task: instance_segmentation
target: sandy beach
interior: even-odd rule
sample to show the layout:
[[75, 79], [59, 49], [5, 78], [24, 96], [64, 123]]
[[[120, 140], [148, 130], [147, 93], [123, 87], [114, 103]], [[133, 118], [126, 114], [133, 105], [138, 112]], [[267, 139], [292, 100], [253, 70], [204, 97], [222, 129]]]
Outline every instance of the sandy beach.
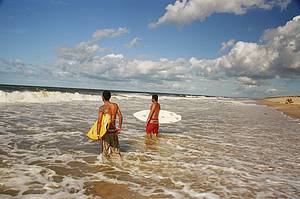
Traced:
[[[260, 103], [274, 108], [277, 110], [282, 112], [287, 115], [291, 117], [300, 119], [300, 96], [281, 96], [279, 97], [272, 97], [259, 100]], [[291, 98], [293, 102], [294, 103], [287, 103], [286, 99]]]

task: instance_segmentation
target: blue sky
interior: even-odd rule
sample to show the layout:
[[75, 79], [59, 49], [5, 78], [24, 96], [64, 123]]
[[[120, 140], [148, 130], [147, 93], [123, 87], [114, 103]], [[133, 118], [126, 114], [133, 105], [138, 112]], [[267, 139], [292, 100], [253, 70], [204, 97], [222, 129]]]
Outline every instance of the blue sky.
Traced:
[[35, 0], [1, 0], [0, 8], [0, 83], [93, 88], [158, 92], [190, 93], [195, 94], [258, 97], [276, 95], [295, 95], [300, 93], [300, 21], [297, 17], [300, 13], [300, 2], [290, 0], [268, 0], [222, 1], [218, 0], [162, 1], [130, 0], [109, 1], [89, 0], [47, 0], [43, 1]]

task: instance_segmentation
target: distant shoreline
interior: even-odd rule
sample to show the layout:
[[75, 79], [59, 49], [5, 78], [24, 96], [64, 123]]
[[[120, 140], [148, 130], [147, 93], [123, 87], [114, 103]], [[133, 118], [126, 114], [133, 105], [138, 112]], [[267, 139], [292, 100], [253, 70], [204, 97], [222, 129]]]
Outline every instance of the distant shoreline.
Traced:
[[[280, 96], [276, 97], [270, 97], [262, 99], [256, 100], [261, 104], [266, 105], [270, 107], [274, 108], [279, 111], [293, 118], [300, 119], [300, 96]], [[293, 103], [287, 103], [286, 99], [291, 98], [293, 101]]]

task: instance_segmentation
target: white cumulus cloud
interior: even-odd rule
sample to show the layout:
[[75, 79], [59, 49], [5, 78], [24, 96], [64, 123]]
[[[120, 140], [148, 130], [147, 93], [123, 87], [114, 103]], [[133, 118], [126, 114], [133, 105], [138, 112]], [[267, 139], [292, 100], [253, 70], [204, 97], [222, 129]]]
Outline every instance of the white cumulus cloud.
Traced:
[[60, 59], [57, 63], [58, 67], [65, 73], [58, 73], [67, 76], [84, 76], [95, 79], [126, 80], [131, 80], [136, 79], [146, 81], [163, 81], [168, 80], [172, 81], [179, 80], [185, 80], [191, 78], [192, 76], [189, 69], [189, 62], [186, 60], [181, 58], [174, 60], [170, 60], [163, 58], [158, 61], [147, 60], [137, 59], [127, 59], [124, 55], [120, 54], [108, 54], [104, 56], [94, 56], [87, 62], [78, 62], [75, 57], [74, 60], [66, 59]]
[[[248, 84], [261, 83], [262, 80], [271, 79], [278, 77], [292, 79], [300, 76], [300, 16], [297, 16], [283, 26], [268, 30], [261, 36], [261, 43], [252, 43], [240, 41], [237, 42], [232, 45], [231, 50], [227, 53], [218, 58], [206, 60], [194, 58], [190, 59], [191, 66], [196, 72], [196, 74], [210, 76], [216, 75], [221, 73], [228, 77], [236, 77], [241, 83]], [[222, 46], [225, 46], [231, 41], [229, 41]]]
[[119, 36], [128, 32], [128, 28], [119, 28], [117, 29], [99, 29], [94, 32], [89, 40], [85, 42], [81, 42], [75, 45], [75, 47], [70, 47], [62, 46], [57, 49], [57, 53], [59, 58], [58, 62], [61, 64], [63, 63], [69, 65], [82, 64], [92, 62], [99, 52], [103, 52], [107, 49], [100, 47], [99, 43], [97, 42], [105, 38], [113, 38]]
[[99, 52], [103, 51], [103, 50], [98, 44], [87, 42], [79, 42], [75, 47], [71, 48], [70, 48], [63, 46], [59, 48], [58, 49], [57, 51], [60, 58], [62, 58], [66, 60], [71, 60], [73, 64], [78, 62], [81, 63], [87, 61], [88, 61], [92, 58]]
[[196, 20], [203, 20], [211, 15], [215, 13], [232, 13], [238, 15], [244, 14], [250, 9], [256, 8], [265, 9], [270, 9], [275, 6], [279, 6], [283, 9], [287, 7], [291, 0], [176, 0], [175, 4], [170, 4], [165, 8], [166, 10], [165, 14], [159, 18], [157, 22], [153, 22], [149, 24], [149, 28], [155, 28], [161, 25], [166, 24], [175, 24], [181, 26], [189, 24]]
[[233, 46], [235, 46], [233, 45], [237, 42], [233, 39], [230, 39], [230, 40], [226, 42], [222, 42], [221, 46], [222, 44], [222, 46], [220, 50], [219, 51], [220, 53], [224, 53], [225, 51], [229, 49]]

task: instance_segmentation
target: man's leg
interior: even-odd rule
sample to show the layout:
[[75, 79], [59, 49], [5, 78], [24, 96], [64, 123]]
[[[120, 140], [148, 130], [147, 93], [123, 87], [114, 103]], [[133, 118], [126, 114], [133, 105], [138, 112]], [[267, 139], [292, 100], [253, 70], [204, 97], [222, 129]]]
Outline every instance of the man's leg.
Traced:
[[151, 138], [151, 133], [146, 133], [146, 138], [149, 139]]
[[110, 144], [110, 140], [108, 135], [104, 135], [102, 139], [102, 152], [103, 156], [108, 157], [109, 157], [109, 150]]
[[158, 134], [159, 124], [154, 124], [153, 133], [153, 138], [154, 140], [158, 140]]
[[117, 155], [117, 156], [121, 157], [120, 149], [119, 148], [119, 144], [118, 135], [115, 133], [111, 134], [112, 137], [111, 138], [111, 147], [112, 153]]
[[149, 139], [151, 138], [152, 131], [151, 128], [151, 124], [149, 123], [147, 123], [146, 130], [146, 138]]

